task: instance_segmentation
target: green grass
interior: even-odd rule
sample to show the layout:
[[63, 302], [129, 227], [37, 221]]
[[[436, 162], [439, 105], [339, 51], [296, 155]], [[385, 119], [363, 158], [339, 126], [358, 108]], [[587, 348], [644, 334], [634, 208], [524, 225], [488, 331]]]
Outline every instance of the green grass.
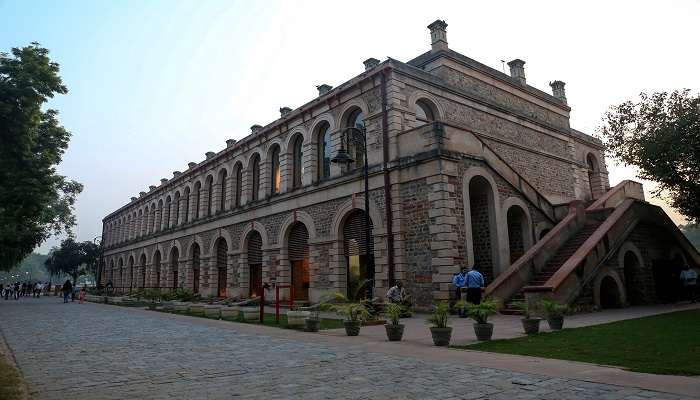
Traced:
[[0, 399], [7, 400], [17, 400], [24, 399], [23, 381], [19, 371], [7, 362], [6, 356], [2, 353], [0, 353]]
[[484, 342], [459, 348], [489, 352], [506, 353], [569, 360], [617, 366], [640, 372], [675, 375], [700, 375], [700, 310], [691, 310], [610, 323], [601, 325], [563, 330], [558, 332], [542, 333], [521, 338]]

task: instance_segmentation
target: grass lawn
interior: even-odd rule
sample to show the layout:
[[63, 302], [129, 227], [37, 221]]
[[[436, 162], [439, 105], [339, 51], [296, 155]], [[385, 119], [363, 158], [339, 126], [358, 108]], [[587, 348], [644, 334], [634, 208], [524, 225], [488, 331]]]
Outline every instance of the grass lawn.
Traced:
[[587, 327], [567, 329], [558, 332], [544, 333], [513, 339], [499, 340], [458, 347], [464, 349], [542, 357], [586, 362], [598, 364], [619, 366], [633, 371], [660, 374], [687, 375], [700, 375], [700, 310], [689, 310]]
[[5, 355], [0, 352], [0, 399], [7, 400], [17, 400], [24, 399], [24, 392], [22, 384], [22, 379], [18, 371], [13, 366], [8, 363]]

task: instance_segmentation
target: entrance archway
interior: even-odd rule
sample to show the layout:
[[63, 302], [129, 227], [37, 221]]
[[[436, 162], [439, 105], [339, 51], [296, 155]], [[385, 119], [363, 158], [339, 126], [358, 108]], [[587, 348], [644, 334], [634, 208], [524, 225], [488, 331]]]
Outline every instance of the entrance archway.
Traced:
[[628, 251], [624, 254], [623, 261], [624, 263], [623, 268], [627, 297], [630, 305], [637, 305], [644, 304], [642, 282], [639, 282], [638, 276], [638, 272], [640, 268], [640, 261], [637, 256], [633, 251]]
[[370, 218], [370, 233], [369, 244], [366, 240], [365, 230], [365, 211], [357, 209], [353, 211], [347, 216], [343, 225], [343, 238], [344, 252], [347, 269], [347, 294], [351, 299], [356, 296], [358, 298], [365, 298], [367, 295], [367, 289], [372, 284], [368, 280], [374, 277], [369, 277], [367, 269], [370, 259], [374, 253], [373, 224]]
[[171, 261], [172, 283], [172, 289], [177, 289], [178, 287], [179, 261], [179, 253], [178, 248], [174, 247], [171, 252]]
[[589, 153], [586, 158], [587, 169], [588, 171], [589, 186], [591, 195], [591, 199], [595, 199], [598, 195], [599, 179], [598, 175], [599, 169], [598, 161], [593, 154]]
[[511, 264], [523, 255], [526, 249], [526, 235], [528, 227], [528, 220], [524, 210], [520, 206], [514, 205], [507, 209], [507, 226], [509, 245], [509, 259]]
[[227, 277], [227, 258], [228, 246], [226, 240], [222, 238], [217, 241], [216, 250], [217, 280], [217, 297], [226, 297]]
[[474, 257], [473, 264], [479, 266], [482, 273], [486, 276], [487, 280], [492, 281], [496, 272], [496, 260], [495, 253], [498, 247], [496, 232], [495, 201], [491, 185], [487, 179], [478, 175], [472, 178], [469, 182], [469, 202], [471, 221], [471, 237]]
[[289, 234], [288, 245], [288, 251], [291, 270], [291, 279], [294, 290], [294, 294], [295, 300], [305, 301], [309, 299], [309, 288], [310, 284], [309, 267], [309, 234], [305, 225], [300, 222], [296, 222], [292, 227]]
[[193, 280], [193, 293], [199, 293], [200, 279], [200, 263], [201, 265], [200, 256], [200, 249], [198, 244], [194, 242], [192, 249], [192, 258]]
[[601, 280], [600, 291], [600, 302], [601, 308], [605, 309], [612, 308], [618, 308], [622, 307], [622, 302], [621, 298], [620, 289], [615, 279], [610, 276], [606, 276]]
[[247, 250], [247, 258], [249, 270], [249, 297], [256, 297], [262, 295], [262, 238], [259, 232], [253, 230], [248, 237]]

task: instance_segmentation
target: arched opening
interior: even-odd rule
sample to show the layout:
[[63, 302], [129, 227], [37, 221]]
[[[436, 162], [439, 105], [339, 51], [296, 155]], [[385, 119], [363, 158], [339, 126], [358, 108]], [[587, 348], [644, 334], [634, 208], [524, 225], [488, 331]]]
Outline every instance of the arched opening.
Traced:
[[683, 288], [680, 279], [680, 275], [686, 262], [681, 253], [674, 253], [670, 259], [660, 259], [652, 260], [652, 264], [653, 278], [657, 301], [664, 303], [674, 302], [682, 299]]
[[174, 196], [174, 206], [173, 204], [174, 210], [173, 208], [174, 213], [173, 222], [172, 226], [176, 226], [180, 224], [180, 212], [181, 200], [181, 196], [179, 191], [177, 191]]
[[150, 209], [149, 219], [148, 224], [148, 233], [151, 234], [155, 232], [156, 216], [156, 204], [152, 202]]
[[305, 301], [309, 299], [310, 276], [309, 273], [309, 234], [305, 225], [300, 222], [296, 222], [292, 227], [289, 234], [288, 245], [288, 253], [291, 270], [291, 279], [294, 290], [294, 294], [295, 300]]
[[136, 235], [137, 237], [141, 237], [143, 234], [142, 230], [143, 224], [143, 209], [140, 209], [138, 213], [138, 222], [136, 231]]
[[[350, 164], [348, 169], [351, 170], [359, 169], [364, 167], [364, 139], [361, 133], [355, 130], [350, 130], [349, 132], [345, 132], [346, 137], [349, 138], [347, 145], [349, 154], [354, 161]], [[345, 120], [345, 127], [352, 127], [363, 130], [365, 126], [364, 119], [364, 114], [360, 108], [356, 107], [349, 111]]]
[[164, 229], [168, 229], [170, 226], [171, 206], [172, 201], [170, 196], [167, 196], [163, 213], [163, 225]]
[[200, 279], [200, 263], [201, 265], [200, 256], [200, 246], [195, 242], [192, 246], [192, 258], [193, 280], [193, 293], [199, 293]]
[[193, 191], [194, 209], [193, 208], [194, 220], [199, 219], [200, 215], [201, 192], [201, 181], [200, 183], [199, 181], [195, 183]]
[[303, 162], [303, 136], [298, 133], [292, 141], [291, 155], [292, 167], [292, 185], [293, 189], [301, 188], [302, 184], [302, 177], [304, 173]]
[[146, 288], [146, 264], [147, 260], [145, 254], [142, 254], [142, 255], [140, 259], [141, 277], [141, 286], [142, 288]]
[[317, 151], [318, 149], [317, 159], [318, 163], [317, 168], [317, 180], [320, 181], [330, 178], [330, 168], [332, 155], [331, 138], [331, 131], [330, 124], [323, 122], [318, 129], [317, 138]]
[[370, 218], [370, 234], [369, 243], [367, 243], [366, 234], [365, 214], [364, 210], [354, 210], [345, 219], [342, 230], [343, 236], [344, 252], [347, 269], [347, 294], [351, 297], [357, 293], [359, 298], [363, 298], [367, 297], [367, 290], [373, 283], [367, 281], [374, 278], [369, 276], [368, 271], [368, 266], [374, 253], [373, 225]]
[[228, 246], [225, 239], [220, 238], [216, 245], [216, 254], [217, 276], [218, 276], [217, 283], [217, 293], [218, 297], [226, 297], [227, 277], [227, 258]]
[[158, 207], [156, 213], [157, 220], [156, 222], [155, 231], [161, 231], [163, 226], [162, 224], [163, 222], [163, 208], [164, 204], [162, 198], [158, 203]]
[[256, 297], [262, 295], [262, 238], [259, 232], [254, 231], [249, 234], [247, 245], [247, 258], [249, 269], [249, 297]]
[[640, 269], [640, 261], [637, 256], [633, 251], [627, 251], [623, 257], [623, 267], [625, 284], [628, 302], [632, 305], [639, 305], [644, 304], [643, 295], [643, 284], [639, 280], [638, 273]]
[[471, 233], [474, 258], [474, 265], [479, 266], [481, 272], [486, 277], [487, 281], [492, 281], [496, 273], [496, 261], [495, 252], [498, 247], [496, 239], [495, 205], [495, 201], [491, 185], [487, 179], [481, 176], [474, 176], [469, 183], [469, 202], [471, 218]]
[[600, 291], [600, 305], [602, 309], [617, 308], [622, 307], [621, 295], [620, 294], [620, 289], [615, 279], [610, 276], [606, 276], [601, 280]]
[[206, 216], [211, 216], [213, 212], [213, 182], [214, 180], [212, 176], [208, 176], [205, 182], [206, 193], [207, 197], [206, 212]]
[[185, 223], [189, 222], [190, 212], [190, 193], [191, 191], [189, 187], [186, 187], [184, 191], [184, 196], [183, 194], [185, 204], [184, 205], [184, 215], [183, 222]]
[[154, 275], [151, 279], [155, 279], [153, 286], [156, 288], [160, 288], [161, 286], [161, 254], [159, 250], [156, 250], [155, 254], [154, 252], [153, 263]]
[[175, 246], [171, 251], [171, 258], [170, 256], [171, 262], [172, 284], [172, 289], [178, 289], [179, 261], [179, 250]]
[[123, 271], [124, 267], [124, 263], [122, 258], [120, 258], [118, 262], [118, 286], [121, 292], [124, 288]]
[[270, 164], [271, 168], [270, 173], [270, 191], [271, 195], [275, 195], [281, 193], [281, 180], [280, 157], [280, 148], [278, 145], [274, 145], [271, 151], [270, 156]]
[[592, 199], [597, 198], [598, 192], [597, 188], [598, 188], [600, 183], [598, 174], [599, 170], [599, 166], [597, 158], [591, 153], [588, 153], [586, 160], [587, 168], [588, 172], [589, 186]]
[[219, 198], [219, 202], [218, 211], [222, 211], [226, 210], [227, 188], [228, 190], [227, 183], [227, 170], [222, 168], [219, 174], [219, 183], [220, 189]]
[[507, 227], [509, 244], [510, 264], [514, 263], [519, 258], [523, 255], [526, 249], [526, 236], [528, 228], [528, 220], [524, 210], [520, 206], [514, 205], [507, 209]]
[[242, 172], [243, 168], [241, 163], [239, 162], [234, 166], [235, 172], [235, 190], [234, 207], [241, 207], [242, 187]]
[[251, 197], [252, 201], [257, 201], [259, 197], [260, 171], [260, 158], [257, 153], [253, 155], [250, 164], [250, 169], [249, 169]]
[[429, 100], [421, 99], [416, 102], [415, 112], [417, 121], [425, 123], [430, 123], [436, 120], [435, 116], [436, 114], [434, 111], [435, 108]]
[[128, 262], [128, 272], [129, 288], [130, 292], [132, 290], [134, 285], [133, 284], [134, 278], [133, 280], [134, 274], [134, 260], [133, 256], [130, 256]]

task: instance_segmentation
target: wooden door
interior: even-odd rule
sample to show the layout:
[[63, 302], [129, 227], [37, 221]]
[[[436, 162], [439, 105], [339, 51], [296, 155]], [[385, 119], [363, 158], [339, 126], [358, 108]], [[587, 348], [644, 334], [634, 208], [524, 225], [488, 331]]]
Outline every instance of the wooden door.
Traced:
[[224, 267], [219, 267], [218, 270], [218, 297], [226, 297], [227, 274], [227, 269]]
[[259, 263], [254, 265], [250, 265], [250, 272], [249, 276], [250, 280], [249, 293], [249, 297], [254, 297], [262, 295], [262, 267]]

